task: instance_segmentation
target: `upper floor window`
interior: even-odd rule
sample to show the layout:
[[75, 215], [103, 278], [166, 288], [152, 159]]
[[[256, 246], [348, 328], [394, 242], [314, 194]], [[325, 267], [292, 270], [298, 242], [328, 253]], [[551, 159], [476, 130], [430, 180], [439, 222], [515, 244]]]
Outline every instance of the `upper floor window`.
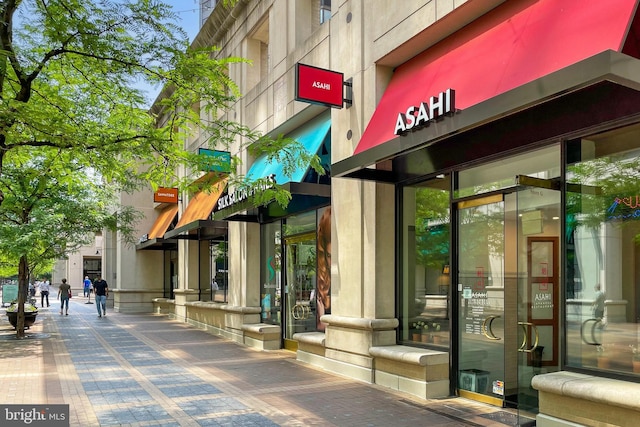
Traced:
[[328, 21], [331, 17], [331, 0], [320, 0], [319, 13], [320, 11], [320, 24], [322, 24]]
[[218, 0], [200, 0], [200, 27], [202, 27], [213, 10], [218, 2]]
[[255, 87], [257, 83], [268, 76], [269, 66], [269, 17], [267, 16], [256, 28], [250, 35], [247, 40], [247, 58], [253, 62], [247, 69], [247, 90]]

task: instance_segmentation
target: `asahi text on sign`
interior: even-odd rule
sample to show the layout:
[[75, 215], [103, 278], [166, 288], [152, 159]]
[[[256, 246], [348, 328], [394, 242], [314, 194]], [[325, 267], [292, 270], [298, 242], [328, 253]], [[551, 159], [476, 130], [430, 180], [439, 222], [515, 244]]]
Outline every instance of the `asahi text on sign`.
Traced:
[[436, 96], [430, 96], [429, 101], [422, 102], [417, 106], [409, 106], [404, 113], [399, 113], [397, 117], [394, 132], [395, 135], [402, 135], [412, 130], [415, 130], [429, 125], [431, 121], [434, 121], [446, 115], [452, 115], [456, 112], [455, 105], [455, 90], [451, 89], [441, 92]]
[[296, 91], [295, 98], [296, 100], [338, 108], [342, 108], [343, 104], [343, 94], [344, 78], [343, 73], [333, 71], [297, 63], [296, 66]]

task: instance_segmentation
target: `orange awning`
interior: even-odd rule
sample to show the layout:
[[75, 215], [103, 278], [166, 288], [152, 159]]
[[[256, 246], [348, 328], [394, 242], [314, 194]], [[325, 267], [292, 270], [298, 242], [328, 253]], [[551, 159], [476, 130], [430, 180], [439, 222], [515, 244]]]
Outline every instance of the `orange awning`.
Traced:
[[148, 239], [161, 238], [166, 232], [169, 226], [175, 217], [178, 211], [178, 204], [174, 204], [168, 206], [163, 209], [157, 218], [148, 234]]
[[228, 180], [225, 178], [212, 185], [210, 189], [206, 191], [201, 191], [195, 194], [191, 199], [187, 207], [180, 218], [176, 228], [177, 228], [198, 220], [205, 220], [209, 218], [214, 207], [225, 188]]

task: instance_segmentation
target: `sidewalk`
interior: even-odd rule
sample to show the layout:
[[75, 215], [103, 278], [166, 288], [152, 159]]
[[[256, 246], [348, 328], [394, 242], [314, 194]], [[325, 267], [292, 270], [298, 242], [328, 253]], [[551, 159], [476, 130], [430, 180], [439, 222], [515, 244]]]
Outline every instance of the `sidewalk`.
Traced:
[[109, 312], [107, 317], [98, 318], [95, 305], [86, 303], [85, 298], [72, 298], [69, 316], [59, 315], [59, 302], [54, 300], [49, 308], [40, 309], [36, 324], [27, 332], [28, 338], [18, 341], [2, 309], [0, 317], [0, 394], [2, 404], [69, 404], [71, 426], [335, 426], [343, 427], [358, 426], [502, 426], [515, 424], [516, 419], [509, 411], [458, 398], [426, 401], [416, 400], [381, 387], [344, 378], [297, 362], [293, 353], [286, 351], [259, 351], [248, 348], [163, 316], [150, 314], [134, 315]]

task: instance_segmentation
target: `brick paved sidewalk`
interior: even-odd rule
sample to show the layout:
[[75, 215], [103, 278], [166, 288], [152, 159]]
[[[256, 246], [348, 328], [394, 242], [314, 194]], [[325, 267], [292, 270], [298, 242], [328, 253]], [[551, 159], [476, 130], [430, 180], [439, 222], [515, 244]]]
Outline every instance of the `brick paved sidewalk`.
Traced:
[[71, 426], [364, 426], [497, 426], [514, 425], [517, 419], [509, 412], [463, 399], [415, 400], [387, 389], [334, 375], [297, 362], [293, 353], [285, 351], [258, 351], [212, 335], [187, 324], [156, 315], [132, 315], [109, 312], [107, 317], [98, 318], [95, 306], [81, 298], [72, 300], [69, 317], [59, 315], [59, 302], [40, 310], [36, 324], [27, 333], [30, 338], [18, 341], [3, 311], [0, 321], [0, 395], [4, 404], [69, 404]]

